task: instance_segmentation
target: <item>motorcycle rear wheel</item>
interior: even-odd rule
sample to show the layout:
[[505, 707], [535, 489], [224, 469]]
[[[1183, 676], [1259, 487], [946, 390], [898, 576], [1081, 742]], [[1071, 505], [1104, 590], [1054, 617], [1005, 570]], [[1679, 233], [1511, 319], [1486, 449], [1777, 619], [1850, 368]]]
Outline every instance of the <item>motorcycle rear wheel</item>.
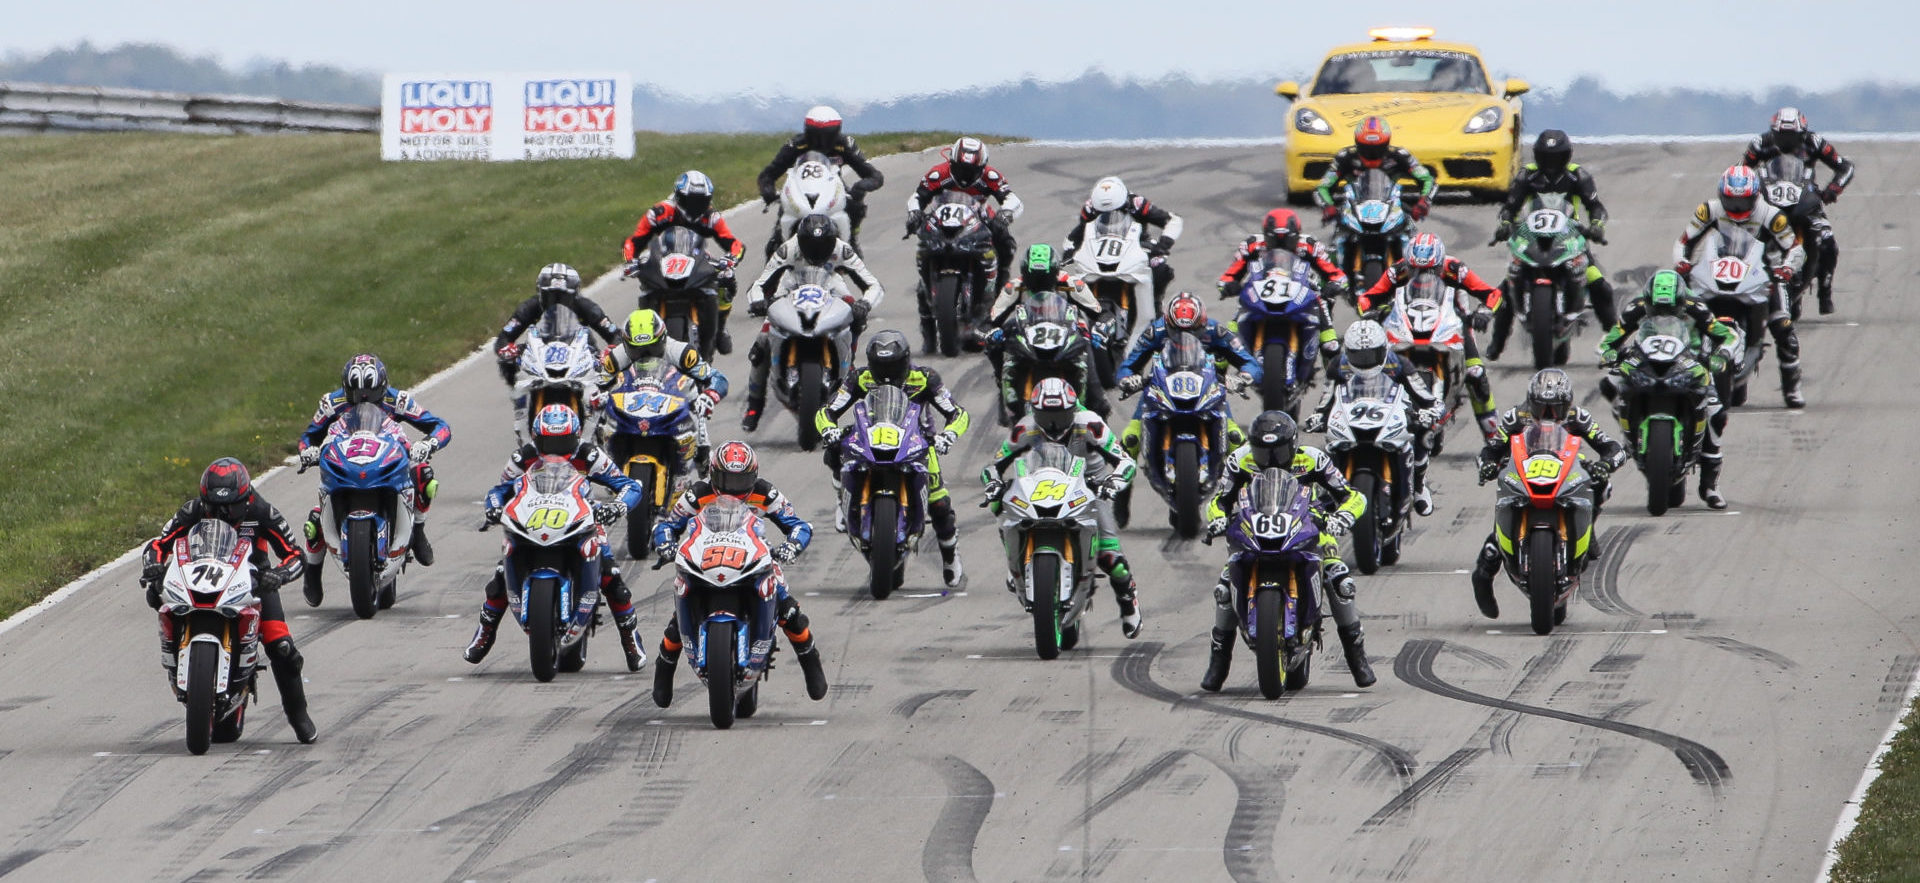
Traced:
[[373, 558], [375, 553], [373, 520], [362, 519], [349, 521], [347, 548], [347, 567], [352, 608], [358, 618], [369, 619], [375, 615], [377, 607], [375, 576], [373, 570]]
[[711, 720], [716, 729], [728, 729], [733, 725], [736, 715], [736, 697], [735, 693], [737, 653], [735, 643], [737, 635], [733, 624], [729, 622], [717, 622], [711, 624], [707, 631], [709, 644], [704, 650], [705, 655]]

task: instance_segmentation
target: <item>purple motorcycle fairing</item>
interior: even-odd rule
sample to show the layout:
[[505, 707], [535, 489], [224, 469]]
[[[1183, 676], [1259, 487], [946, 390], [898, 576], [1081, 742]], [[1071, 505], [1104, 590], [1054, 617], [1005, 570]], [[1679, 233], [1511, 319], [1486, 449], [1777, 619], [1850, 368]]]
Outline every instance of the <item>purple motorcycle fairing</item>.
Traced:
[[[876, 478], [889, 485], [904, 476], [907, 482], [907, 494], [900, 502], [892, 542], [905, 545], [920, 533], [925, 522], [924, 504], [928, 480], [928, 458], [932, 452], [924, 430], [925, 408], [896, 387], [882, 385], [874, 389], [854, 406], [852, 428], [842, 436], [842, 484], [849, 495], [848, 532], [864, 544], [875, 542], [875, 526], [871, 521], [871, 486]], [[877, 426], [890, 426], [898, 431], [897, 446], [877, 445], [872, 429]], [[883, 526], [878, 535], [887, 536]]]
[[[1262, 254], [1262, 261], [1274, 260], [1275, 266], [1261, 266], [1259, 273], [1249, 273], [1239, 295], [1240, 310], [1236, 318], [1236, 332], [1242, 343], [1258, 356], [1262, 347], [1262, 331], [1269, 337], [1286, 331], [1280, 325], [1296, 326], [1299, 345], [1292, 352], [1292, 365], [1285, 366], [1289, 387], [1310, 380], [1315, 350], [1308, 344], [1316, 339], [1321, 329], [1320, 296], [1309, 264], [1290, 254], [1270, 251]], [[1270, 302], [1264, 295], [1275, 286], [1280, 287], [1280, 303]], [[1280, 370], [1283, 366], [1263, 365], [1265, 372]]]
[[1320, 532], [1307, 490], [1287, 471], [1275, 468], [1258, 473], [1241, 493], [1227, 530], [1230, 552], [1228, 564], [1236, 611], [1250, 640], [1256, 632], [1252, 599], [1256, 586], [1249, 585], [1257, 572], [1296, 573], [1297, 578], [1278, 583], [1296, 587], [1286, 595], [1283, 638], [1292, 638], [1315, 625], [1321, 617], [1317, 591], [1298, 592], [1298, 586], [1317, 586], [1321, 563]]

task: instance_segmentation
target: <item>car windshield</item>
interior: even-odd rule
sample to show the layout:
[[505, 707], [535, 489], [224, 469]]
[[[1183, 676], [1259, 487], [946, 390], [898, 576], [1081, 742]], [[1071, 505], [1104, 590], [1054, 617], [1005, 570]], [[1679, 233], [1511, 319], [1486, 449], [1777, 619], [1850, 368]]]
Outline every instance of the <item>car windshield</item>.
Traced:
[[905, 423], [909, 400], [905, 392], [899, 388], [889, 385], [879, 385], [862, 400], [861, 406], [865, 408], [870, 423], [889, 423], [900, 427]]
[[1302, 490], [1298, 481], [1290, 471], [1275, 467], [1262, 470], [1249, 484], [1246, 494], [1247, 504], [1264, 515], [1273, 516], [1288, 511]]
[[1386, 376], [1385, 371], [1362, 374], [1356, 373], [1348, 379], [1344, 387], [1348, 400], [1369, 399], [1385, 399], [1391, 396], [1396, 386], [1396, 382]]
[[579, 474], [566, 457], [557, 456], [544, 456], [526, 474], [528, 486], [537, 494], [550, 495], [567, 493]]
[[239, 542], [239, 537], [235, 529], [229, 524], [216, 518], [206, 518], [196, 523], [187, 533], [188, 560], [199, 560], [211, 558], [224, 559], [231, 556]]
[[1162, 364], [1169, 373], [1183, 371], [1201, 372], [1208, 361], [1206, 350], [1197, 337], [1190, 332], [1178, 331], [1170, 335], [1161, 353]]
[[1326, 60], [1314, 79], [1312, 95], [1358, 94], [1388, 92], [1447, 92], [1491, 94], [1481, 65], [1475, 57], [1463, 52], [1425, 48], [1397, 48], [1393, 49], [1372, 49], [1335, 55]]
[[669, 226], [652, 241], [651, 249], [657, 257], [668, 254], [687, 254], [691, 255], [703, 253], [702, 236], [692, 229], [680, 226]]
[[1131, 216], [1125, 211], [1117, 209], [1101, 213], [1094, 221], [1094, 232], [1096, 236], [1118, 236], [1125, 237], [1131, 232], [1132, 222]]
[[1079, 459], [1065, 445], [1049, 442], [1044, 442], [1033, 447], [1023, 457], [1023, 461], [1026, 465], [1027, 475], [1042, 469], [1054, 469], [1071, 474], [1075, 471], [1075, 461]]
[[1546, 454], [1557, 457], [1568, 436], [1567, 432], [1559, 423], [1535, 423], [1527, 428], [1523, 435], [1524, 446], [1529, 455]]
[[715, 532], [732, 532], [740, 530], [747, 522], [751, 515], [751, 510], [740, 498], [720, 493], [699, 514], [704, 529]]
[[1376, 169], [1367, 169], [1354, 185], [1354, 202], [1389, 201], [1393, 198], [1392, 192], [1395, 182], [1383, 171]]

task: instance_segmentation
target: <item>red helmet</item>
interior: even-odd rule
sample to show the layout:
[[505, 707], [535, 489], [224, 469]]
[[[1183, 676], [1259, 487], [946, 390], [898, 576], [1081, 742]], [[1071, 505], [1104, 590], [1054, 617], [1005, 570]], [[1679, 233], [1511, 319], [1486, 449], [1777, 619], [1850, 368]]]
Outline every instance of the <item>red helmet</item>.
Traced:
[[1263, 221], [1262, 230], [1266, 245], [1271, 248], [1292, 250], [1298, 245], [1301, 226], [1297, 215], [1291, 209], [1279, 208], [1268, 212]]
[[714, 489], [720, 493], [732, 496], [744, 496], [752, 491], [758, 477], [757, 456], [751, 446], [741, 441], [729, 441], [715, 448], [710, 456], [709, 477]]
[[234, 521], [254, 495], [248, 470], [239, 460], [229, 457], [223, 457], [212, 462], [203, 473], [201, 481], [200, 498], [209, 515], [223, 521]]
[[1745, 221], [1751, 216], [1757, 201], [1759, 189], [1758, 176], [1753, 168], [1743, 165], [1735, 165], [1724, 171], [1720, 184], [1720, 202], [1728, 218], [1735, 221]]
[[1419, 233], [1413, 237], [1406, 249], [1406, 257], [1411, 266], [1424, 269], [1439, 269], [1445, 264], [1446, 256], [1444, 244], [1435, 233]]
[[1167, 303], [1164, 313], [1165, 322], [1170, 328], [1198, 332], [1205, 328], [1207, 320], [1204, 304], [1199, 298], [1189, 292], [1180, 292]]
[[1384, 158], [1391, 143], [1391, 129], [1383, 118], [1376, 116], [1368, 116], [1356, 128], [1354, 134], [1354, 142], [1361, 157], [1369, 162], [1378, 162]]

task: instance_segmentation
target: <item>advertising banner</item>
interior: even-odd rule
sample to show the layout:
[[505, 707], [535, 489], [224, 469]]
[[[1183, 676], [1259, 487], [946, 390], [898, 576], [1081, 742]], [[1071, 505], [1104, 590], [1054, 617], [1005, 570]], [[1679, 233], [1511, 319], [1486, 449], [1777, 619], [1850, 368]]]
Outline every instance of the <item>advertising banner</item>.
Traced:
[[631, 81], [628, 74], [387, 74], [383, 81], [381, 153], [385, 161], [480, 160], [502, 161], [581, 158], [631, 158], [634, 153]]

